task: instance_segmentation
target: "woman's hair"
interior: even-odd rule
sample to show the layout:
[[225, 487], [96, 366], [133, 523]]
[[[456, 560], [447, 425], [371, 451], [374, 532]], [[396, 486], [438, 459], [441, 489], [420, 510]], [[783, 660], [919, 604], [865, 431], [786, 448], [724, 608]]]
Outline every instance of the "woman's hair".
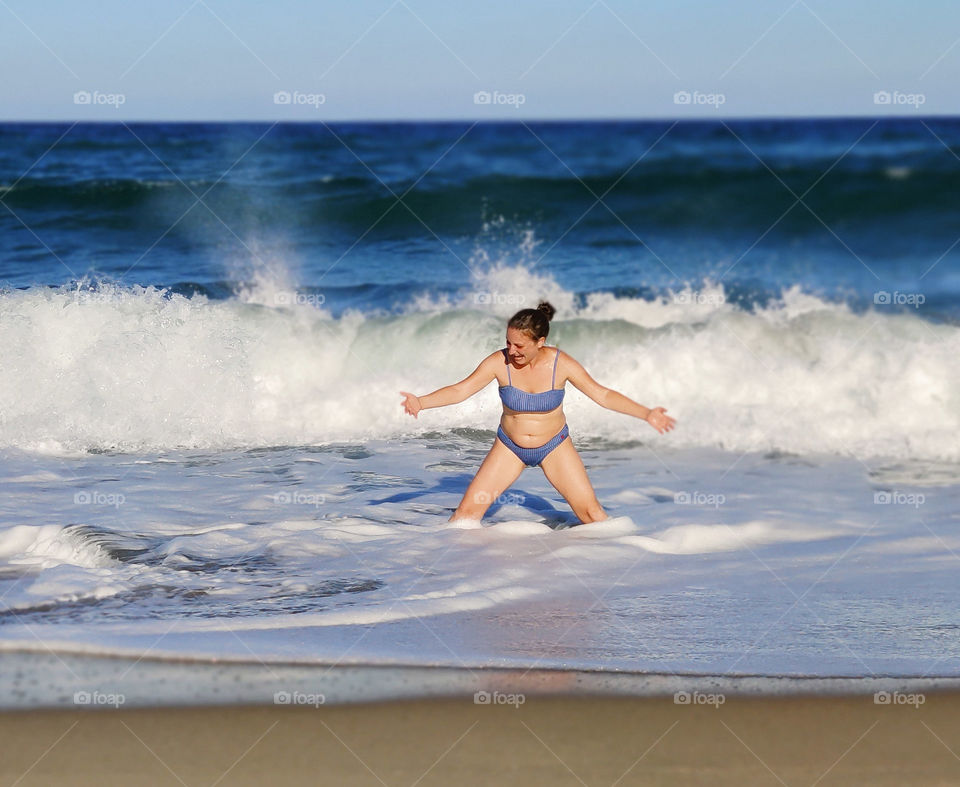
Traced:
[[508, 322], [508, 328], [513, 328], [525, 332], [535, 341], [547, 337], [549, 330], [549, 323], [555, 313], [555, 309], [549, 302], [541, 301], [535, 309], [523, 309], [514, 314]]

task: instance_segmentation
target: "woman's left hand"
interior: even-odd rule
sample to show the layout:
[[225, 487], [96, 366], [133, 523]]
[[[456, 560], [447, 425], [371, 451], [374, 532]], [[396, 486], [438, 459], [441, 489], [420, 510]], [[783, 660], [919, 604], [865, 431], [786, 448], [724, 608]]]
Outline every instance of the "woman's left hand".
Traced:
[[675, 424], [675, 419], [666, 415], [666, 409], [662, 407], [655, 407], [650, 410], [646, 419], [649, 424], [660, 433], [662, 434], [673, 429]]

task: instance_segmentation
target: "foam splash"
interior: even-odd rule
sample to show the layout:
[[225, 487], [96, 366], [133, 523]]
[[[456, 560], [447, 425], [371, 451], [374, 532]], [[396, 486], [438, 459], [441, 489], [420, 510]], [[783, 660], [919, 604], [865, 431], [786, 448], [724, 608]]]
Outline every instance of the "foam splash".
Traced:
[[58, 525], [29, 526], [25, 525], [16, 525], [0, 530], [0, 558], [9, 565], [43, 569], [61, 565], [70, 565], [88, 568], [100, 568], [110, 566], [113, 561], [98, 545], [90, 543], [76, 537], [75, 533]]
[[[503, 319], [518, 304], [478, 303], [470, 293], [450, 311], [431, 308], [390, 316], [349, 313], [336, 319], [316, 307], [269, 305], [289, 282], [260, 283], [239, 299], [211, 302], [199, 294], [189, 298], [159, 289], [102, 284], [86, 287], [0, 292], [0, 444], [51, 454], [97, 449], [132, 451], [296, 445], [395, 438], [418, 430], [494, 427], [499, 410], [493, 385], [459, 405], [426, 412], [415, 422], [401, 412], [398, 391], [428, 392], [466, 377], [486, 354], [502, 345]], [[522, 266], [494, 266], [475, 282], [490, 292], [523, 292], [549, 298], [558, 309], [551, 338], [583, 364], [596, 380], [646, 405], [667, 407], [680, 424], [670, 435], [659, 436], [645, 424], [600, 408], [570, 386], [564, 408], [577, 437], [631, 438], [682, 447], [716, 447], [732, 451], [779, 451], [942, 461], [960, 461], [960, 368], [954, 363], [960, 349], [960, 331], [955, 326], [929, 323], [910, 313], [859, 312], [792, 287], [764, 307], [747, 311], [728, 302], [720, 285], [709, 284], [652, 299], [595, 294], [579, 307], [573, 294]]]

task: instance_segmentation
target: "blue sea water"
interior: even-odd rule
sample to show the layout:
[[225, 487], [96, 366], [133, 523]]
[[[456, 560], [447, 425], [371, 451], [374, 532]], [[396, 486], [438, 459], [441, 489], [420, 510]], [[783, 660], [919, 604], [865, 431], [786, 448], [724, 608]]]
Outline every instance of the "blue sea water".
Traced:
[[3, 125], [0, 129], [0, 192], [4, 238], [2, 280], [11, 287], [59, 284], [99, 273], [115, 281], [229, 298], [255, 267], [282, 261], [299, 288], [322, 288], [326, 307], [337, 316], [348, 308], [402, 310], [418, 295], [453, 295], [471, 286], [471, 274], [489, 257], [516, 256], [526, 232], [536, 241], [524, 261], [550, 273], [559, 284], [580, 298], [594, 292], [649, 296], [689, 283], [722, 282], [735, 302], [751, 303], [778, 295], [783, 285], [798, 284], [807, 292], [865, 307], [877, 291], [923, 293], [926, 317], [957, 316], [956, 242], [960, 229], [956, 204], [960, 123], [952, 118], [781, 121], [445, 124], [149, 124]]
[[[3, 647], [314, 662], [504, 665], [779, 675], [958, 675], [960, 648], [955, 619], [960, 472], [960, 273], [960, 121], [952, 118], [684, 122], [300, 124], [0, 124], [0, 604], [0, 643]], [[583, 528], [538, 469], [529, 470], [491, 508], [481, 527], [447, 528], [446, 521], [492, 443], [500, 410], [492, 388], [455, 407], [404, 416], [398, 391], [427, 392], [461, 379], [502, 342], [505, 319], [544, 297], [558, 308], [550, 336], [602, 383], [678, 417], [678, 428], [667, 436], [596, 405], [570, 386], [565, 406], [572, 437], [612, 522]]]

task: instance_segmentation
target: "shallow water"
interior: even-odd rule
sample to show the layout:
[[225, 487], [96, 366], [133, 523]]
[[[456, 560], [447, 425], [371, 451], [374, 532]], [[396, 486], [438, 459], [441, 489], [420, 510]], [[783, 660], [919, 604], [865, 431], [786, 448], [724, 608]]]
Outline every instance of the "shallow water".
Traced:
[[[955, 618], [958, 493], [956, 484], [892, 487], [875, 481], [861, 462], [827, 457], [739, 455], [709, 449], [580, 448], [610, 521], [581, 526], [538, 469], [528, 469], [481, 522], [446, 522], [493, 435], [369, 441], [361, 457], [353, 446], [209, 453], [188, 452], [152, 458], [102, 454], [84, 459], [42, 459], [8, 450], [4, 457], [3, 521], [33, 523], [7, 526], [2, 539], [0, 642], [126, 652], [146, 647], [155, 654], [442, 664], [552, 666], [730, 674], [804, 675], [957, 675], [960, 635]], [[891, 503], [874, 503], [876, 493], [891, 495]], [[86, 491], [92, 502], [73, 502]]]

